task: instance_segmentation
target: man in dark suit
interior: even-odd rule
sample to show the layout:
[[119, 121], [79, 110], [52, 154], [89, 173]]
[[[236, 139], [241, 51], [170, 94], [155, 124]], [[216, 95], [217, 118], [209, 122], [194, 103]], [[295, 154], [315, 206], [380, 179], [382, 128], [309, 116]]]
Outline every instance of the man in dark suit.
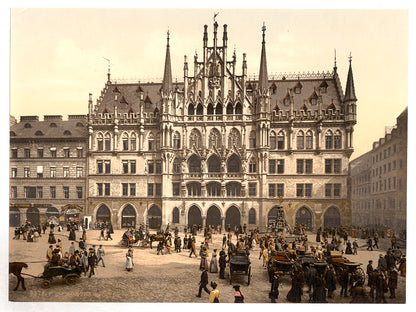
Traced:
[[210, 292], [207, 288], [208, 281], [208, 277], [207, 268], [205, 267], [203, 267], [203, 270], [201, 275], [201, 279], [199, 283], [199, 288], [198, 295], [195, 296], [197, 297], [201, 297], [202, 289], [204, 289], [204, 291], [208, 293], [209, 296]]

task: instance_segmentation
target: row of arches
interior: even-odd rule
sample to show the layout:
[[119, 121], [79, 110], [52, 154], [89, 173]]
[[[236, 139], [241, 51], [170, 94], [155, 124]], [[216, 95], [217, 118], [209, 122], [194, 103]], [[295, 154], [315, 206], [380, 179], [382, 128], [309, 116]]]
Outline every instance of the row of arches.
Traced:
[[[34, 226], [40, 225], [41, 221], [41, 213], [37, 207], [31, 207], [27, 209], [25, 214], [21, 213], [18, 208], [13, 207], [10, 208], [9, 221], [9, 225], [13, 227], [20, 226], [24, 221], [28, 221]], [[56, 207], [48, 207], [45, 213], [45, 220], [49, 220], [52, 218], [59, 220], [61, 215], [59, 211]], [[71, 218], [76, 219], [80, 217], [79, 211], [73, 209], [69, 209], [65, 211], [64, 216], [66, 221]]]
[[[240, 102], [236, 102], [234, 106], [232, 103], [228, 103], [226, 107], [226, 113], [227, 115], [231, 115], [235, 114], [240, 116], [243, 112], [242, 106]], [[187, 111], [188, 115], [204, 115], [204, 107], [201, 102], [197, 104], [191, 103], [188, 105], [188, 109]], [[215, 106], [211, 103], [209, 103], [206, 108], [206, 114], [209, 115], [222, 115], [223, 113], [223, 106], [221, 103], [217, 103]]]

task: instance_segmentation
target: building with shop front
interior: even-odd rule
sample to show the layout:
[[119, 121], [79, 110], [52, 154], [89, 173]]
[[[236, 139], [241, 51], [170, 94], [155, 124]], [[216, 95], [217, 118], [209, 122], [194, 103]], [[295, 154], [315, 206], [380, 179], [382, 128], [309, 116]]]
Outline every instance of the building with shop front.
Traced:
[[20, 116], [20, 122], [11, 123], [10, 131], [10, 226], [19, 226], [27, 220], [36, 225], [44, 222], [49, 219], [65, 221], [72, 219], [76, 220], [84, 215], [86, 207], [87, 143], [88, 136], [87, 131], [87, 120], [85, 115], [70, 115], [67, 120], [63, 120], [62, 116], [51, 115], [42, 117], [44, 121], [40, 121], [38, 116]]
[[352, 161], [350, 165], [351, 169], [351, 187], [352, 217], [354, 224], [364, 226], [385, 226], [398, 232], [406, 230], [407, 196], [407, 127], [408, 111], [407, 108], [397, 117], [397, 122], [395, 126], [386, 133], [384, 137], [373, 143], [372, 150]]
[[356, 120], [356, 100], [351, 60], [344, 94], [338, 75], [336, 64], [330, 72], [282, 75], [270, 77], [267, 71], [265, 26], [261, 43], [260, 71], [257, 79], [248, 78], [246, 55], [243, 54], [241, 65], [237, 66], [237, 56], [228, 49], [227, 25], [224, 25], [220, 40], [216, 21], [213, 26], [213, 37], [208, 41], [208, 25], [203, 28], [203, 56], [194, 55], [193, 69], [185, 56], [182, 82], [172, 83], [169, 34], [167, 42], [163, 81], [150, 83], [117, 83], [109, 73], [104, 87], [95, 104], [90, 93], [88, 109], [88, 200], [84, 212], [93, 222], [111, 221], [116, 228], [146, 224], [152, 229], [168, 225], [182, 227], [188, 225], [220, 225], [226, 228], [246, 224], [250, 228], [266, 229], [282, 212], [289, 226], [304, 224], [311, 229], [351, 224], [351, 211], [348, 184], [349, 157], [353, 151], [353, 131]]

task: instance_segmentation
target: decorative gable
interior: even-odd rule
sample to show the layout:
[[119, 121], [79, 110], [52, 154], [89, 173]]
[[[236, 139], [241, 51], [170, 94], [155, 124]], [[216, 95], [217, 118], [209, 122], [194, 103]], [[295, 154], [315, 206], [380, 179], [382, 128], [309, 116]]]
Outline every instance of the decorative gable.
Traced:
[[120, 92], [117, 86], [116, 85], [112, 92], [115, 93], [120, 93]]
[[316, 105], [317, 104], [318, 96], [315, 91], [314, 91], [312, 95], [309, 98], [309, 103], [313, 105]]

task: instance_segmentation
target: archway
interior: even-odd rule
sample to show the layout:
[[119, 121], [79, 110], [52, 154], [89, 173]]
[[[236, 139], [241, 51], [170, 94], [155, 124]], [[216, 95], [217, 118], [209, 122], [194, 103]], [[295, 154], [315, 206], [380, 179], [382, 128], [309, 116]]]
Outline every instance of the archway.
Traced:
[[197, 206], [193, 205], [188, 211], [188, 226], [192, 227], [194, 225], [198, 226], [198, 225], [202, 226], [202, 218], [200, 209]]
[[36, 226], [40, 224], [40, 214], [38, 209], [34, 207], [32, 207], [28, 209], [26, 215], [27, 220], [31, 222], [31, 224]]
[[148, 210], [148, 212], [147, 216], [149, 228], [154, 229], [160, 229], [160, 228], [162, 224], [162, 214], [161, 210], [158, 206], [154, 205]]
[[307, 230], [311, 230], [313, 229], [312, 218], [312, 213], [309, 208], [305, 207], [307, 206], [302, 206], [296, 213], [295, 222], [295, 226], [297, 225], [301, 226], [301, 225], [305, 226], [306, 231]]
[[286, 222], [286, 218], [285, 213], [283, 207], [279, 206], [275, 206], [269, 211], [268, 216], [268, 227], [272, 227], [275, 223], [276, 227], [281, 228], [285, 226]]
[[231, 173], [235, 173], [240, 172], [241, 164], [240, 158], [235, 154], [234, 154], [230, 156], [227, 161], [227, 172]]
[[249, 222], [248, 220], [249, 225], [255, 225], [256, 223], [256, 212], [254, 208], [251, 208], [249, 211]]
[[208, 172], [211, 173], [211, 172], [215, 173], [219, 173], [221, 170], [220, 165], [221, 167], [221, 161], [219, 157], [216, 155], [214, 154], [209, 157], [207, 162], [208, 168]]
[[341, 224], [341, 218], [339, 210], [335, 207], [331, 207], [327, 209], [324, 215], [324, 228], [339, 227]]
[[125, 206], [122, 212], [122, 220], [121, 227], [135, 227], [136, 225], [136, 212], [132, 205], [129, 204]]
[[96, 222], [111, 222], [111, 212], [109, 208], [105, 205], [103, 203], [98, 209], [96, 213]]
[[225, 225], [228, 230], [228, 225], [230, 225], [231, 226], [231, 230], [233, 230], [241, 225], [241, 217], [239, 209], [235, 206], [231, 206], [231, 207], [227, 209], [225, 219]]
[[49, 220], [54, 219], [58, 221], [60, 216], [59, 211], [57, 208], [53, 207], [49, 207], [46, 212], [46, 219]]
[[213, 205], [208, 209], [207, 214], [206, 224], [210, 226], [215, 226], [215, 227], [219, 225], [220, 226], [222, 225], [221, 218], [221, 213], [218, 207], [217, 207]]
[[172, 212], [172, 223], [179, 223], [179, 209], [176, 207], [175, 207]]
[[10, 207], [9, 220], [9, 226], [12, 227], [16, 227], [20, 226], [20, 212], [18, 208], [13, 208], [15, 207], [11, 208]]

